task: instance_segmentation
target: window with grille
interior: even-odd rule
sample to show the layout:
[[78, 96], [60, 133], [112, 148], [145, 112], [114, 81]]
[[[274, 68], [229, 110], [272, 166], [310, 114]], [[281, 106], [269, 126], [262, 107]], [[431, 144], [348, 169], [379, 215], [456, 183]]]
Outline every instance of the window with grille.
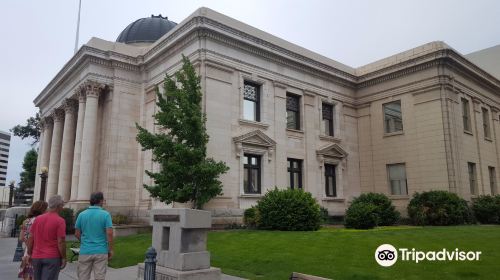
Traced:
[[243, 93], [244, 97], [243, 104], [243, 118], [247, 120], [255, 121], [260, 122], [260, 86], [257, 84], [245, 81], [244, 84], [244, 88]]

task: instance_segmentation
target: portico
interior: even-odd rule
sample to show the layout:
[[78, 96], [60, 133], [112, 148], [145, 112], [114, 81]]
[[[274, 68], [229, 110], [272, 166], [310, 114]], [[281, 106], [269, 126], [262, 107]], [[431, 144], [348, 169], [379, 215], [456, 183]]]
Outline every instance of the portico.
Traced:
[[[49, 167], [46, 200], [56, 194], [61, 195], [65, 201], [71, 204], [81, 202], [87, 203], [91, 193], [95, 187], [93, 178], [96, 167], [95, 152], [97, 148], [99, 99], [103, 95], [111, 91], [112, 86], [91, 80], [86, 80], [76, 87], [76, 89], [63, 98], [59, 105], [47, 113], [43, 113], [40, 149], [40, 160], [37, 166], [37, 173], [41, 172], [41, 167]], [[35, 200], [39, 200], [40, 192], [40, 182], [37, 180], [35, 188]]]

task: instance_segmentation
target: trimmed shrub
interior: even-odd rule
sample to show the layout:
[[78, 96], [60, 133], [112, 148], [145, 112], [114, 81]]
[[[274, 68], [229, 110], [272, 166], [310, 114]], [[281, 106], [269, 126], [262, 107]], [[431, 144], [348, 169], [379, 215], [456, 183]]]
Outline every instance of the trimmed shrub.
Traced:
[[455, 194], [445, 191], [427, 191], [429, 192], [415, 193], [407, 208], [411, 222], [415, 225], [455, 225], [469, 223], [472, 221], [471, 211], [466, 201]]
[[67, 234], [71, 234], [74, 233], [74, 229], [73, 214], [74, 213], [73, 209], [69, 208], [63, 208], [61, 212], [58, 214], [65, 220], [66, 226], [66, 232]]
[[262, 229], [292, 231], [304, 231], [317, 230], [320, 228], [321, 220], [320, 207], [311, 194], [299, 189], [276, 189], [267, 192], [263, 198], [259, 201], [257, 205], [259, 216], [257, 227]]
[[128, 222], [128, 217], [124, 215], [120, 214], [116, 214], [112, 215], [112, 223], [115, 225], [120, 225], [127, 224]]
[[346, 212], [345, 221], [345, 228], [365, 229], [369, 229], [373, 228], [377, 225], [378, 219], [376, 211], [377, 207], [370, 203], [352, 203]]
[[257, 207], [253, 206], [252, 207], [245, 210], [244, 213], [243, 221], [245, 225], [249, 228], [256, 228], [258, 223], [259, 217], [259, 213]]
[[473, 202], [472, 207], [473, 212], [475, 217], [480, 223], [487, 224], [500, 224], [500, 195], [493, 196], [485, 195], [479, 197]]
[[400, 212], [396, 211], [394, 205], [393, 207], [392, 202], [386, 195], [379, 193], [365, 193], [354, 199], [351, 205], [361, 203], [366, 204], [370, 204], [375, 206], [374, 212], [377, 217], [377, 226], [386, 226], [393, 225], [397, 222], [400, 217]]

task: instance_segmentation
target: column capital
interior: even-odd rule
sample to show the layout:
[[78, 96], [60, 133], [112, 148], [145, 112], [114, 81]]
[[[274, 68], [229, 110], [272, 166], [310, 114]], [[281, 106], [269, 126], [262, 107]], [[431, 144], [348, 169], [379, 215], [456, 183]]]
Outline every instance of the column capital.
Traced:
[[54, 120], [49, 116], [50, 117], [45, 117], [40, 120], [40, 124], [42, 127], [42, 129], [52, 128], [53, 125], [54, 127]]
[[63, 109], [61, 109], [57, 108], [59, 109], [55, 109], [51, 112], [51, 116], [54, 122], [59, 122], [64, 120], [64, 117], [65, 113]]
[[52, 128], [53, 124], [53, 119], [50, 117], [43, 117], [42, 119], [41, 117], [40, 124], [41, 130], [49, 129]]
[[73, 96], [80, 102], [81, 102], [85, 103], [86, 99], [85, 89], [83, 84], [74, 89], [74, 94]]
[[87, 98], [88, 97], [98, 97], [103, 93], [108, 92], [111, 88], [111, 86], [91, 80], [87, 80], [80, 86], [81, 90]]
[[68, 98], [63, 101], [63, 108], [66, 114], [73, 114], [76, 112], [77, 108], [77, 102], [75, 99], [71, 98]]

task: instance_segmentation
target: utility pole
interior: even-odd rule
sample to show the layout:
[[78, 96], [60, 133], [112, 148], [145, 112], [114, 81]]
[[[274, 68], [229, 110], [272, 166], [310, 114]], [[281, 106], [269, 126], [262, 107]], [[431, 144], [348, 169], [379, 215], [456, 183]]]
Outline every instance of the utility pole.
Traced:
[[78, 50], [79, 33], [80, 21], [81, 5], [81, 0], [79, 0], [79, 7], [78, 12], [77, 27], [76, 34], [75, 43], [74, 54], [75, 52], [75, 55]]

